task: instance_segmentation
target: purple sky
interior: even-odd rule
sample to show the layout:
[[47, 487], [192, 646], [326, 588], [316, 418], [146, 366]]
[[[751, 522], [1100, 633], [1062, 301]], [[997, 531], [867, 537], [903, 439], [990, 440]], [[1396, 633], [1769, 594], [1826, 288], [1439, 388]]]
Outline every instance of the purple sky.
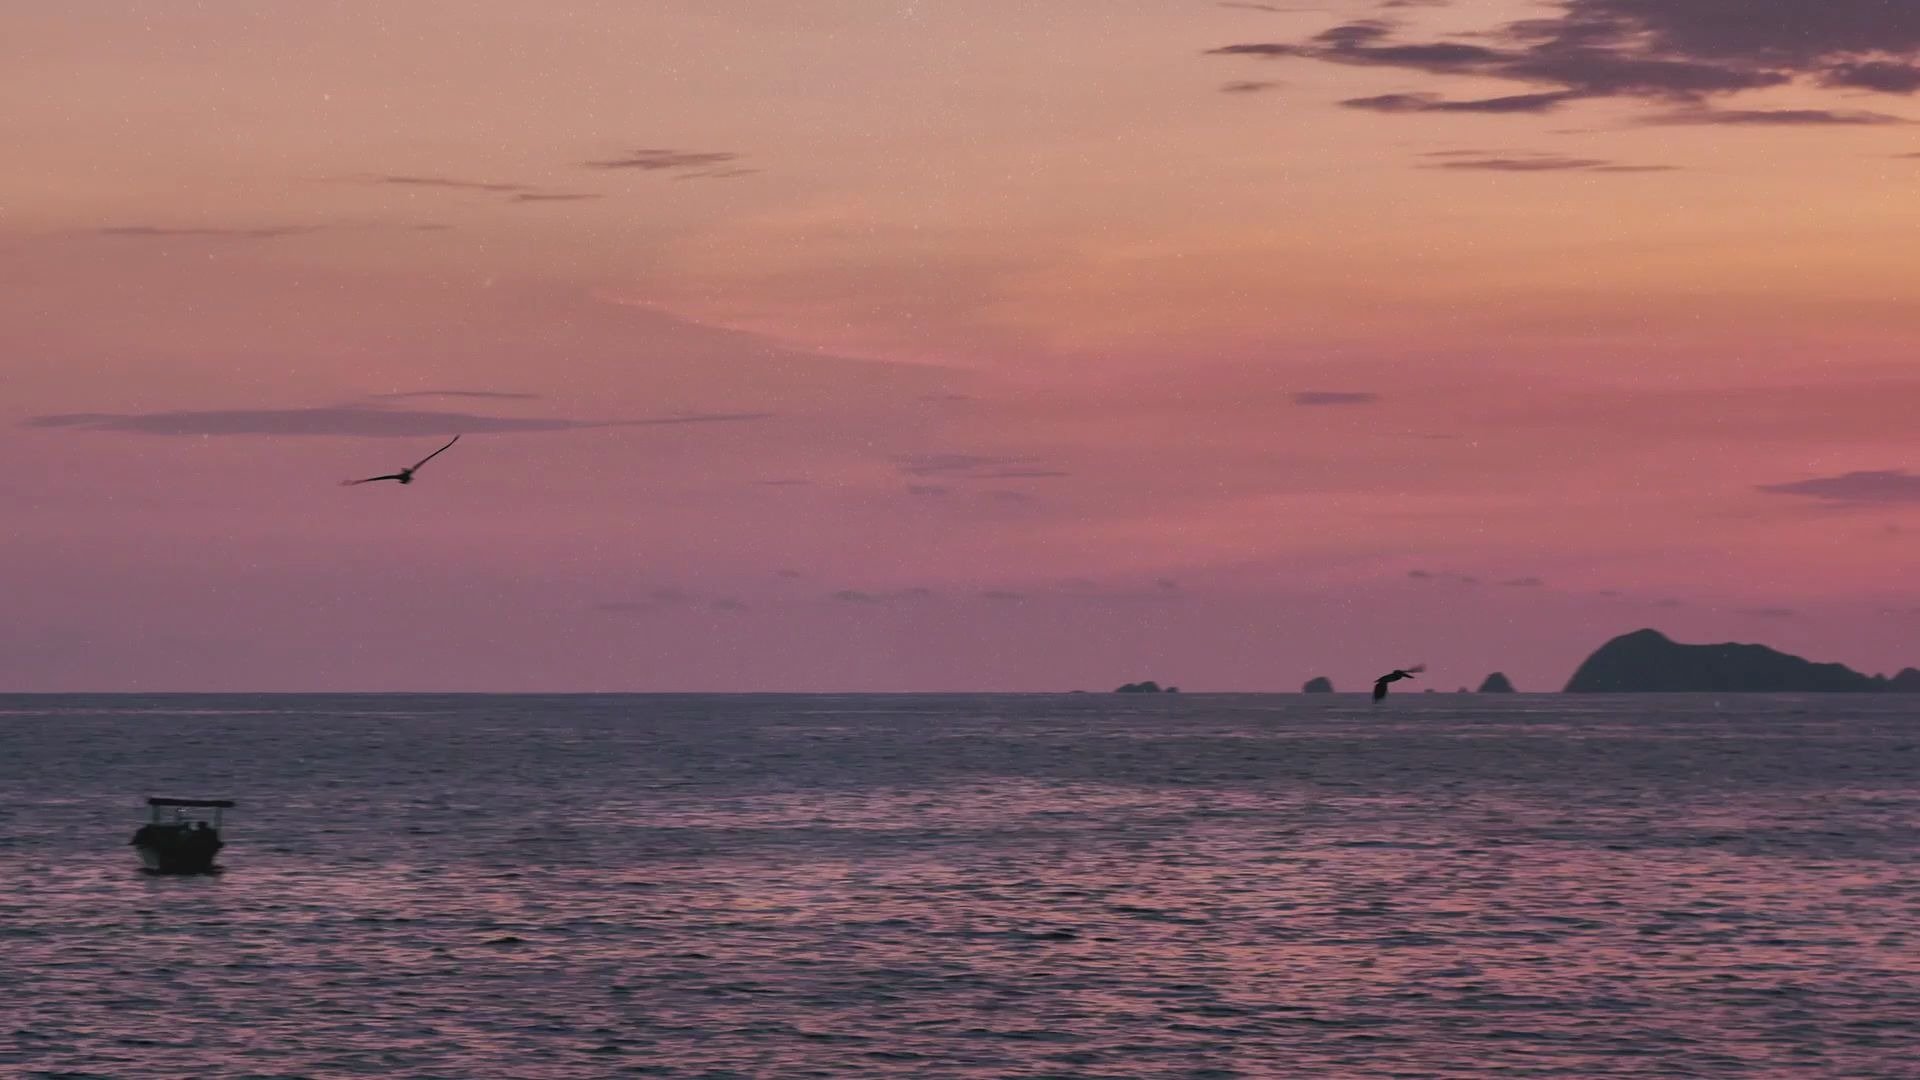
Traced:
[[[1268, 6], [1121, 0], [536, 5], [517, 2], [160, 5], [82, 0], [11, 15], [0, 48], [0, 580], [0, 690], [1098, 690], [1145, 677], [1194, 689], [1294, 689], [1315, 674], [1353, 690], [1388, 668], [1425, 661], [1445, 691], [1503, 669], [1524, 689], [1554, 689], [1606, 637], [1650, 624], [1686, 641], [1753, 640], [1873, 672], [1920, 663], [1920, 362], [1918, 7], [1859, 0], [1593, 0]], [[411, 463], [457, 432], [466, 437], [409, 485], [336, 486]]]

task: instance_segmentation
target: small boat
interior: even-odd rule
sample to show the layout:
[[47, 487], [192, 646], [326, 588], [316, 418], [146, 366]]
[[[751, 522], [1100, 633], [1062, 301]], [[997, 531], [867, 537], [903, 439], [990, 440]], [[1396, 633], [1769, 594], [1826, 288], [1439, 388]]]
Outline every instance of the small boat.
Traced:
[[136, 849], [147, 872], [162, 874], [201, 874], [219, 872], [213, 860], [224, 845], [219, 833], [223, 811], [236, 805], [232, 800], [204, 800], [151, 797], [147, 801], [150, 811], [149, 821], [138, 829], [129, 842]]

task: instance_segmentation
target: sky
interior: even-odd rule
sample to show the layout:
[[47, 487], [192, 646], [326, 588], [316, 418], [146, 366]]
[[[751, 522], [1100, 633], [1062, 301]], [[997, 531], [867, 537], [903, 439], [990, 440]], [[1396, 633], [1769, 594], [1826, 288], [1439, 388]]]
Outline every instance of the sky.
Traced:
[[[1754, 641], [1870, 672], [1920, 664], [1920, 198], [1920, 5], [1900, 0], [1319, 0], [1318, 4], [1141, 0], [765, 0], [312, 2], [74, 0], [9, 9], [0, 65], [0, 690], [912, 691], [1102, 689], [1148, 677], [1192, 690], [1290, 690], [1321, 674], [1346, 690], [1414, 662], [1444, 691], [1504, 670], [1522, 690], [1554, 690], [1607, 637], [1651, 625], [1683, 641]], [[339, 485], [406, 465], [462, 433], [412, 484]]]

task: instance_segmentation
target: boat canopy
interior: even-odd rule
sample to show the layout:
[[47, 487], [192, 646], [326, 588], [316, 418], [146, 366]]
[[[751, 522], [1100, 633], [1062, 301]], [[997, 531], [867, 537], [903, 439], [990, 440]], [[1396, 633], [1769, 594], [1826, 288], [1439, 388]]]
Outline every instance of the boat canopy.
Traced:
[[162, 797], [149, 797], [146, 803], [151, 807], [188, 807], [233, 808], [236, 804], [231, 800], [203, 800]]

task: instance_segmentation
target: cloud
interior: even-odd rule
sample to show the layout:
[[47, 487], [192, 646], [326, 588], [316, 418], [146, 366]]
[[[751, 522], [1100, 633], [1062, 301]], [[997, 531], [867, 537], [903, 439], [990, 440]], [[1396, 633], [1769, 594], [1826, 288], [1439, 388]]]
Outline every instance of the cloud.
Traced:
[[435, 176], [397, 175], [380, 175], [368, 179], [372, 183], [381, 184], [502, 193], [531, 192], [535, 189], [531, 185], [467, 180]]
[[583, 162], [584, 167], [607, 170], [663, 171], [697, 169], [728, 165], [738, 159], [740, 155], [729, 152], [693, 152], [668, 149], [647, 149], [643, 148], [619, 158]]
[[1750, 617], [1772, 619], [1790, 619], [1799, 617], [1799, 613], [1795, 610], [1781, 607], [1760, 607], [1760, 608], [1738, 609], [1736, 614]]
[[1380, 395], [1373, 392], [1351, 391], [1307, 391], [1294, 393], [1291, 399], [1296, 406], [1325, 406], [1369, 404], [1380, 401]]
[[1472, 170], [1527, 173], [1536, 172], [1561, 172], [1572, 171], [1617, 173], [1671, 171], [1674, 166], [1644, 165], [1621, 165], [1601, 159], [1577, 158], [1543, 154], [1538, 156], [1465, 158], [1455, 158], [1425, 167], [1453, 170]]
[[874, 592], [856, 589], [842, 589], [829, 594], [831, 599], [854, 604], [871, 605], [885, 604], [898, 601], [912, 601], [933, 599], [936, 595], [935, 590], [922, 586], [911, 586], [888, 592]]
[[[1209, 55], [1305, 60], [1415, 71], [1442, 77], [1496, 78], [1543, 88], [1536, 92], [1467, 101], [1449, 101], [1428, 93], [1386, 95], [1346, 103], [1385, 112], [1542, 112], [1579, 99], [1611, 97], [1700, 107], [1712, 97], [1791, 84], [1906, 95], [1920, 91], [1920, 4], [1869, 0], [1561, 0], [1552, 15], [1503, 22], [1461, 35], [1482, 43], [1398, 39], [1398, 24], [1378, 19], [1356, 19], [1300, 41], [1237, 43], [1208, 50]], [[1748, 111], [1687, 109], [1688, 122], [1771, 124], [1896, 123], [1878, 113], [1829, 112], [1821, 109]]]
[[1877, 61], [1839, 65], [1822, 75], [1822, 82], [1827, 86], [1861, 88], [1883, 93], [1900, 94], [1911, 94], [1920, 89], [1920, 67], [1913, 64]]
[[374, 400], [393, 400], [429, 397], [444, 397], [501, 400], [537, 400], [541, 395], [523, 392], [511, 392], [476, 390], [448, 389], [398, 392], [370, 395]]
[[1920, 502], [1920, 476], [1901, 470], [1870, 470], [1777, 484], [1757, 485], [1756, 490], [1771, 494], [1799, 495], [1833, 502], [1854, 503], [1891, 503]]
[[776, 487], [787, 487], [812, 486], [812, 481], [799, 478], [773, 478], [754, 482], [759, 486]]
[[1344, 107], [1391, 113], [1430, 112], [1510, 113], [1542, 113], [1550, 111], [1579, 96], [1568, 92], [1548, 92], [1463, 100], [1447, 100], [1430, 93], [1395, 93], [1343, 100], [1339, 103]]
[[905, 489], [907, 494], [915, 496], [929, 496], [934, 497], [948, 495], [951, 489], [943, 485], [921, 484], [911, 484]]
[[940, 453], [907, 456], [895, 459], [896, 466], [902, 474], [917, 477], [937, 477], [966, 480], [1059, 478], [1071, 475], [1064, 471], [1045, 466], [1037, 458], [956, 453]]
[[314, 408], [235, 410], [183, 410], [146, 413], [77, 413], [34, 416], [20, 426], [174, 436], [309, 435], [372, 437], [403, 437], [428, 435], [532, 432], [627, 426], [673, 425], [757, 420], [773, 415], [765, 413], [688, 414], [633, 420], [583, 420], [567, 418], [500, 417], [448, 411], [392, 409], [354, 404]]
[[673, 176], [672, 179], [679, 180], [714, 179], [729, 179], [756, 174], [763, 171], [757, 168], [739, 167], [729, 167], [729, 168], [711, 169], [680, 173]]
[[1247, 94], [1258, 93], [1281, 86], [1280, 82], [1264, 80], [1235, 80], [1221, 84], [1220, 91], [1224, 93], [1239, 94]]
[[1431, 571], [1423, 569], [1412, 569], [1407, 572], [1407, 577], [1414, 580], [1426, 580], [1433, 581], [1444, 580], [1463, 585], [1478, 585], [1482, 582], [1478, 577], [1450, 571]]
[[1639, 123], [1651, 125], [1809, 126], [1849, 126], [1907, 124], [1913, 121], [1888, 114], [1859, 110], [1791, 109], [1769, 110], [1735, 110], [1698, 108], [1665, 113], [1643, 118]]
[[1023, 593], [1005, 590], [983, 590], [978, 595], [983, 599], [998, 601], [1022, 601], [1026, 598]]
[[529, 184], [471, 180], [439, 176], [381, 174], [358, 178], [367, 183], [460, 191], [468, 191], [507, 195], [510, 203], [556, 203], [599, 199], [605, 196], [596, 193], [550, 192]]
[[1546, 584], [1540, 577], [1526, 576], [1500, 581], [1501, 586], [1531, 588], [1542, 587]]
[[179, 227], [144, 225], [107, 226], [97, 230], [98, 234], [117, 237], [165, 239], [172, 238], [249, 239], [258, 240], [306, 234], [319, 231], [320, 226], [229, 227]]

